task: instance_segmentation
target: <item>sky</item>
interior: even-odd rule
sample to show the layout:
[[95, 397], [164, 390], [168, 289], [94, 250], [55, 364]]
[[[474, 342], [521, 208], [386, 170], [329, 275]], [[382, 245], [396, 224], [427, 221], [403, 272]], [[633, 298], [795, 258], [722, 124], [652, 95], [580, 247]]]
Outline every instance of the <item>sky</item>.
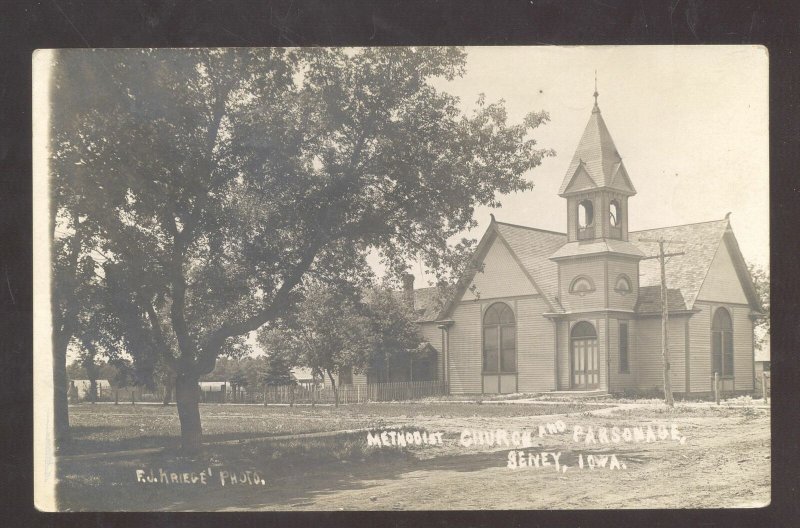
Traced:
[[[629, 229], [637, 230], [722, 219], [729, 211], [732, 228], [747, 262], [769, 266], [768, 54], [761, 46], [622, 46], [574, 47], [537, 46], [533, 47], [467, 47], [466, 75], [451, 82], [439, 81], [435, 86], [461, 98], [462, 109], [470, 112], [481, 92], [489, 102], [505, 99], [510, 123], [517, 123], [530, 111], [547, 110], [551, 120], [533, 133], [540, 146], [557, 152], [526, 176], [536, 185], [532, 191], [501, 196], [502, 208], [479, 207], [476, 211], [478, 227], [465, 235], [479, 239], [489, 225], [491, 212], [499, 221], [566, 232], [566, 203], [556, 194], [591, 113], [596, 70], [599, 108], [638, 194], [629, 199]], [[419, 263], [415, 263], [412, 270], [419, 278]], [[424, 287], [427, 277], [415, 285]]]

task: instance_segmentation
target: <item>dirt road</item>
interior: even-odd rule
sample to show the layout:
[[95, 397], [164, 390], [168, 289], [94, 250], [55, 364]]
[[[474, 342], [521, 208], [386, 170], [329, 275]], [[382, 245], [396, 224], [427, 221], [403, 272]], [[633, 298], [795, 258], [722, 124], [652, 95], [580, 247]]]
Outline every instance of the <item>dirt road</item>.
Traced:
[[[354, 464], [328, 465], [300, 474], [276, 477], [264, 488], [239, 490], [235, 496], [209, 494], [201, 509], [220, 510], [369, 510], [540, 509], [678, 508], [755, 507], [769, 503], [771, 453], [768, 411], [749, 409], [680, 409], [668, 412], [663, 409], [631, 409], [596, 415], [589, 413], [546, 417], [458, 418], [416, 417], [412, 420], [396, 420], [397, 426], [416, 427], [445, 432], [447, 440], [443, 446], [422, 446], [415, 448], [416, 460], [389, 462], [377, 465]], [[460, 446], [458, 439], [462, 429], [480, 430], [536, 428], [539, 424], [560, 418], [566, 426], [564, 433], [534, 436], [534, 447], [521, 449], [527, 454], [558, 453], [559, 471], [555, 468], [554, 455], [546, 455], [549, 466], [508, 468], [509, 447]], [[576, 442], [572, 434], [576, 425], [597, 431], [599, 427], [640, 427], [674, 424], [685, 439], [684, 443], [672, 440], [586, 444], [581, 435]], [[589, 455], [614, 455], [624, 468], [588, 468]], [[578, 466], [582, 455], [584, 468]]]

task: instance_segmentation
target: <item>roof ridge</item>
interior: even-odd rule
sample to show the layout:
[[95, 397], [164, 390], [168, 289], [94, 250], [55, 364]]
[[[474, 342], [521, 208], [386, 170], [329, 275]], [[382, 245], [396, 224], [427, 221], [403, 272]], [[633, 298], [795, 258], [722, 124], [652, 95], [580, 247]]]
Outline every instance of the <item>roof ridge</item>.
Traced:
[[567, 236], [567, 234], [565, 233], [554, 231], [539, 228], [530, 226], [526, 226], [517, 224], [513, 224], [506, 222], [495, 221], [495, 223], [509, 226], [536, 231], [563, 236]]
[[727, 221], [725, 218], [718, 220], [711, 220], [695, 222], [674, 225], [654, 228], [644, 229], [633, 231], [629, 231], [629, 234], [655, 230], [664, 229], [675, 227], [682, 227], [692, 225], [696, 225], [700, 224]]

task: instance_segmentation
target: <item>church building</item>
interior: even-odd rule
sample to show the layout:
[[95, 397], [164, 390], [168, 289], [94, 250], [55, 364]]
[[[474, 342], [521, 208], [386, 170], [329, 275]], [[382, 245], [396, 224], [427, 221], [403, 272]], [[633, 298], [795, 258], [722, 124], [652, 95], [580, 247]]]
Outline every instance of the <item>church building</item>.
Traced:
[[595, 92], [595, 105], [559, 190], [565, 206], [567, 233], [560, 233], [492, 220], [474, 253], [475, 269], [459, 281], [455, 296], [440, 309], [432, 301], [434, 287], [415, 290], [420, 329], [434, 351], [435, 377], [446, 382], [451, 393], [501, 393], [558, 391], [590, 391], [613, 392], [662, 390], [663, 368], [661, 345], [661, 272], [658, 258], [659, 240], [683, 241], [668, 250], [683, 254], [669, 257], [666, 269], [668, 316], [668, 345], [673, 393], [710, 393], [715, 372], [719, 374], [724, 391], [751, 391], [754, 387], [754, 324], [761, 311], [757, 294], [727, 217], [719, 220], [640, 231], [629, 231], [628, 203], [637, 192], [602, 117]]

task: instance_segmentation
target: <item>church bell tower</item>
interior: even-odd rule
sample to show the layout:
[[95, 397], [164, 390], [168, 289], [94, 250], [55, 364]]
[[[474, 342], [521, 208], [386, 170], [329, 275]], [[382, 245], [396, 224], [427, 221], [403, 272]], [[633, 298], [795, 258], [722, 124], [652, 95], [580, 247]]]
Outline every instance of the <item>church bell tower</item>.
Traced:
[[628, 238], [628, 201], [636, 192], [599, 108], [597, 87], [595, 82], [594, 106], [559, 190], [559, 196], [565, 199], [567, 208], [567, 241], [549, 257], [558, 264], [558, 301], [561, 311], [556, 318], [557, 331], [566, 338], [565, 354], [569, 360], [562, 366], [569, 369], [569, 384], [560, 388], [576, 390], [608, 389], [609, 368], [623, 334], [626, 341], [629, 327], [633, 322], [638, 293], [639, 261], [644, 255]]

